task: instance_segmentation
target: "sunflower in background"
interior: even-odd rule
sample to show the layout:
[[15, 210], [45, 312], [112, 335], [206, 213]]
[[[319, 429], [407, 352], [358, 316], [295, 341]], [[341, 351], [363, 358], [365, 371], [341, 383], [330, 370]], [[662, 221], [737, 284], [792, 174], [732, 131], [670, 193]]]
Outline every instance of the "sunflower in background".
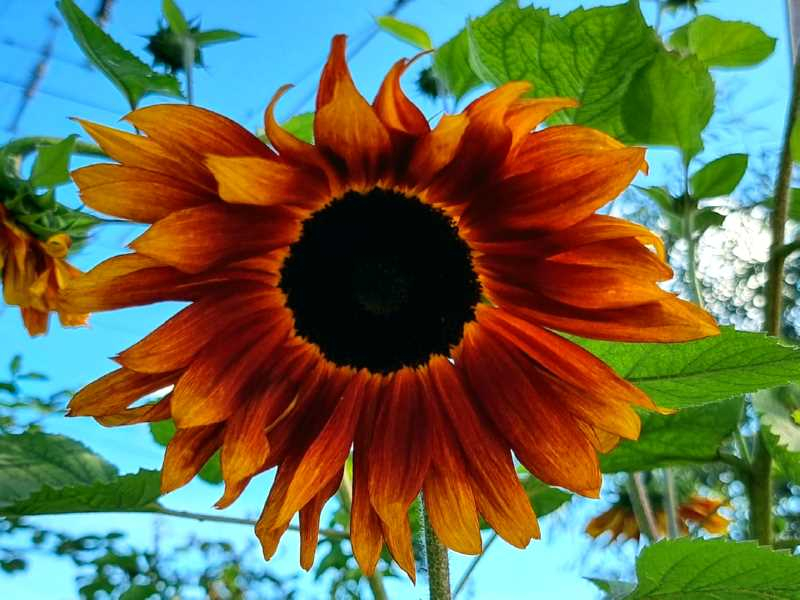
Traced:
[[79, 326], [87, 323], [88, 315], [79, 311], [75, 312], [65, 308], [59, 294], [70, 280], [80, 275], [80, 271], [69, 264], [65, 258], [72, 244], [71, 237], [64, 233], [53, 234], [45, 242], [37, 239], [15, 220], [13, 214], [0, 203], [0, 272], [2, 276], [3, 299], [6, 304], [19, 306], [25, 327], [31, 336], [47, 333], [50, 313], [57, 312], [63, 326]]
[[[726, 535], [731, 521], [717, 512], [720, 508], [729, 506], [728, 501], [709, 498], [693, 494], [678, 506], [678, 526], [681, 534], [688, 534], [690, 526], [701, 528], [711, 534]], [[609, 509], [591, 520], [586, 527], [586, 533], [594, 538], [598, 538], [606, 533], [610, 533], [609, 544], [618, 540], [640, 540], [641, 532], [628, 495], [620, 492], [619, 500]], [[667, 518], [662, 497], [658, 494], [650, 494], [650, 500], [653, 510], [656, 527], [656, 533], [659, 538], [665, 537], [667, 532]]]
[[[143, 136], [88, 123], [83, 126], [117, 164], [90, 165], [73, 173], [86, 205], [151, 227], [130, 245], [134, 252], [108, 259], [71, 285], [64, 298], [75, 311], [109, 310], [169, 300], [189, 301], [190, 305], [115, 359], [122, 367], [84, 388], [70, 403], [71, 415], [90, 415], [110, 426], [173, 418], [178, 430], [164, 457], [162, 488], [166, 493], [188, 482], [219, 448], [226, 489], [217, 506], [230, 506], [256, 474], [277, 466], [276, 477], [255, 531], [268, 559], [298, 511], [303, 568], [313, 565], [321, 508], [339, 487], [348, 456], [353, 449], [353, 499], [350, 529], [353, 552], [364, 572], [372, 574], [385, 542], [398, 564], [413, 578], [415, 569], [407, 510], [422, 490], [432, 528], [447, 547], [470, 555], [481, 552], [480, 516], [512, 545], [523, 547], [540, 534], [536, 517], [519, 481], [512, 455], [541, 480], [597, 498], [602, 480], [596, 454], [639, 435], [640, 421], [632, 406], [656, 409], [650, 399], [586, 350], [550, 330], [609, 340], [672, 342], [718, 334], [710, 315], [657, 285], [672, 277], [659, 237], [639, 225], [593, 212], [620, 194], [645, 164], [643, 148], [629, 148], [596, 130], [566, 125], [532, 132], [549, 115], [577, 104], [565, 98], [528, 99], [529, 84], [511, 83], [486, 94], [458, 114], [444, 116], [434, 128], [402, 92], [399, 79], [410, 63], [402, 59], [391, 68], [372, 104], [359, 95], [345, 63], [345, 36], [336, 36], [319, 84], [312, 145], [279, 128], [272, 113], [283, 88], [266, 110], [266, 132], [272, 148], [227, 118], [193, 106], [163, 105], [139, 109], [126, 117]], [[174, 391], [158, 402], [140, 405], [139, 399], [170, 384]]]

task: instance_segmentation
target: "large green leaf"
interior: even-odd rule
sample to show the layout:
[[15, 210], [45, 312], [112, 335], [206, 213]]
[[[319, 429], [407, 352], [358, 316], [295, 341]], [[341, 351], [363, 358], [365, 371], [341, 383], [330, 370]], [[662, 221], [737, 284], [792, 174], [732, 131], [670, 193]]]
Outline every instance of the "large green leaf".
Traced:
[[563, 96], [575, 98], [580, 102], [579, 108], [567, 112], [559, 119], [594, 127], [620, 137], [625, 134], [620, 113], [620, 103], [634, 73], [652, 59], [658, 48], [657, 38], [644, 21], [637, 2], [633, 0], [624, 4], [588, 9], [580, 8], [563, 17], [552, 15], [545, 9], [519, 8], [514, 3], [506, 4], [469, 25], [470, 60], [473, 70], [485, 81], [497, 85], [512, 81], [525, 80], [534, 83], [534, 96]]
[[730, 154], [721, 157], [705, 165], [690, 178], [693, 198], [700, 199], [727, 195], [732, 193], [746, 172], [748, 161], [748, 154]]
[[602, 472], [636, 471], [649, 470], [661, 467], [695, 463], [708, 463], [716, 460], [718, 451], [723, 441], [736, 429], [741, 415], [743, 400], [739, 398], [732, 398], [722, 402], [684, 409], [673, 415], [642, 412], [642, 430], [638, 441], [623, 441], [610, 453], [600, 457]]
[[109, 483], [115, 480], [117, 472], [115, 467], [94, 453], [81, 443], [63, 436], [36, 432], [27, 432], [18, 435], [6, 434], [0, 435], [0, 504], [9, 504], [26, 498], [44, 486], [56, 489], [74, 486]]
[[776, 39], [769, 36], [757, 26], [750, 23], [734, 21], [724, 21], [712, 16], [702, 15], [675, 31], [669, 41], [673, 47], [690, 52], [708, 65], [714, 67], [743, 67], [755, 65], [766, 59], [774, 51]]
[[800, 558], [759, 546], [754, 542], [735, 542], [723, 540], [703, 540], [685, 538], [677, 540], [662, 541], [643, 549], [636, 566], [638, 584], [634, 592], [627, 596], [628, 600], [662, 599], [689, 600], [752, 600], [756, 598], [775, 600], [800, 599]]
[[[161, 421], [153, 422], [149, 424], [152, 437], [158, 445], [166, 446], [175, 434], [176, 430], [174, 423], [171, 419]], [[222, 477], [220, 457], [219, 451], [216, 451], [203, 467], [198, 474], [199, 478], [211, 484], [218, 484], [223, 481]]]
[[794, 482], [800, 483], [800, 425], [796, 417], [797, 411], [800, 406], [800, 390], [794, 386], [788, 386], [783, 388], [761, 391], [753, 397], [753, 405], [759, 415], [762, 426], [766, 429], [763, 433], [770, 453], [788, 478]]
[[660, 146], [670, 146], [681, 149], [686, 163], [703, 148], [701, 133], [709, 121], [714, 109], [714, 84], [707, 67], [694, 56], [681, 57], [677, 52], [660, 51], [649, 64], [638, 71], [631, 82], [622, 100], [622, 120], [627, 132], [636, 143]]
[[309, 143], [313, 143], [314, 139], [314, 132], [313, 128], [314, 122], [314, 112], [302, 113], [294, 116], [282, 123], [282, 127], [287, 131], [300, 139]]
[[182, 35], [189, 33], [190, 27], [186, 19], [178, 5], [172, 0], [162, 0], [162, 12], [170, 27], [175, 34]]
[[59, 0], [57, 4], [75, 39], [89, 60], [103, 72], [125, 95], [130, 107], [135, 107], [143, 96], [152, 93], [181, 97], [180, 85], [174, 76], [157, 73], [131, 53], [118, 44], [75, 4], [74, 0]]
[[677, 344], [617, 343], [593, 340], [575, 340], [615, 369], [621, 375], [645, 391], [658, 404], [665, 407], [678, 408], [704, 404], [800, 380], [800, 352], [795, 348], [784, 345], [777, 339], [758, 333], [740, 332], [728, 327], [721, 327], [721, 335], [696, 341]]
[[458, 100], [473, 89], [481, 85], [482, 81], [474, 72], [469, 63], [469, 40], [466, 28], [457, 35], [439, 48], [436, 52], [434, 58], [434, 72], [437, 79], [443, 84], [447, 91]]
[[390, 15], [376, 17], [376, 23], [385, 31], [403, 41], [412, 45], [421, 50], [429, 50], [433, 48], [431, 40], [427, 32], [423, 29], [415, 25], [400, 20]]
[[0, 514], [7, 517], [12, 516], [97, 512], [105, 512], [148, 511], [156, 508], [155, 503], [161, 494], [160, 489], [160, 471], [141, 470], [137, 473], [115, 477], [111, 481], [80, 484], [54, 488], [50, 486], [45, 486], [39, 489], [26, 498], [0, 507]]
[[36, 159], [32, 168], [30, 180], [33, 185], [39, 187], [53, 187], [69, 181], [69, 161], [78, 136], [73, 134], [54, 144], [39, 147]]

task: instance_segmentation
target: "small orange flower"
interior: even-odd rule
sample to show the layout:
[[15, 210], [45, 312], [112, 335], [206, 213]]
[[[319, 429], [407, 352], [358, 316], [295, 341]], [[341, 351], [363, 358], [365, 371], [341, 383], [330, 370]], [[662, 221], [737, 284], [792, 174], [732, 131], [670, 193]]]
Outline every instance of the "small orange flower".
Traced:
[[71, 245], [71, 238], [65, 234], [55, 234], [45, 242], [41, 242], [14, 221], [11, 213], [0, 203], [0, 272], [2, 272], [3, 298], [6, 304], [19, 306], [25, 326], [31, 336], [41, 335], [47, 332], [50, 312], [57, 312], [63, 326], [83, 326], [88, 318], [87, 314], [71, 311], [65, 308], [59, 294], [68, 281], [80, 275], [79, 271], [64, 260]]
[[731, 521], [718, 513], [719, 508], [729, 505], [725, 501], [694, 495], [685, 503], [681, 504], [678, 511], [679, 516], [683, 521], [695, 524], [700, 527], [713, 534], [726, 534]]
[[[89, 385], [71, 401], [72, 415], [92, 415], [108, 426], [173, 418], [179, 430], [166, 451], [162, 485], [167, 492], [187, 483], [218, 448], [226, 487], [218, 506], [230, 505], [255, 474], [277, 466], [276, 477], [256, 530], [268, 559], [296, 513], [300, 515], [302, 566], [313, 563], [321, 507], [337, 489], [351, 447], [354, 453], [351, 535], [354, 554], [365, 573], [373, 572], [384, 542], [405, 572], [415, 577], [407, 509], [423, 489], [431, 523], [445, 545], [464, 554], [481, 552], [480, 515], [508, 542], [521, 548], [539, 534], [536, 518], [516, 474], [512, 454], [541, 480], [594, 497], [602, 481], [596, 454], [639, 434], [640, 420], [631, 405], [655, 408], [645, 394], [615, 374], [606, 364], [550, 329], [603, 339], [664, 342], [697, 339], [719, 332], [711, 316], [656, 285], [672, 276], [659, 239], [646, 228], [593, 212], [621, 193], [644, 164], [644, 149], [628, 148], [602, 133], [574, 125], [532, 132], [549, 114], [576, 104], [572, 99], [523, 99], [529, 84], [508, 83], [475, 101], [462, 114], [446, 115], [434, 129], [399, 88], [408, 60], [395, 63], [371, 105], [356, 90], [345, 63], [345, 38], [337, 35], [320, 81], [314, 125], [315, 144], [304, 143], [278, 126], [272, 113], [283, 88], [266, 110], [266, 129], [272, 148], [224, 117], [192, 106], [164, 105], [136, 110], [126, 118], [146, 135], [138, 136], [85, 122], [86, 129], [118, 164], [94, 165], [73, 173], [85, 203], [101, 211], [152, 225], [131, 246], [134, 252], [105, 261], [72, 286], [66, 296], [73, 309], [107, 310], [171, 299], [192, 304], [117, 358], [122, 368]], [[160, 402], [130, 408], [139, 398], [172, 383], [175, 390]]]

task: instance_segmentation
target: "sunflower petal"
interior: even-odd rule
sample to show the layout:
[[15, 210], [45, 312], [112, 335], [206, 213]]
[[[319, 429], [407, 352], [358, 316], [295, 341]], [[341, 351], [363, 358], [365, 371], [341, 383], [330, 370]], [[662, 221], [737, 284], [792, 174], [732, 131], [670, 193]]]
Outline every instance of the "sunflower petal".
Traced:
[[342, 472], [331, 478], [327, 485], [308, 502], [300, 511], [300, 566], [307, 571], [312, 568], [318, 542], [320, 515], [325, 503], [334, 495], [339, 488], [342, 478]]
[[161, 493], [166, 494], [188, 483], [200, 470], [221, 445], [223, 427], [220, 423], [207, 426], [187, 428], [179, 428], [167, 446], [161, 476]]
[[69, 416], [98, 416], [111, 415], [122, 411], [142, 397], [174, 383], [177, 377], [176, 373], [143, 374], [123, 368], [112, 372], [91, 383], [78, 392], [69, 403], [68, 412]]
[[405, 95], [400, 84], [400, 78], [411, 63], [404, 58], [395, 63], [386, 76], [373, 103], [374, 110], [387, 129], [401, 132], [415, 136], [425, 135], [430, 129], [427, 120], [421, 111]]

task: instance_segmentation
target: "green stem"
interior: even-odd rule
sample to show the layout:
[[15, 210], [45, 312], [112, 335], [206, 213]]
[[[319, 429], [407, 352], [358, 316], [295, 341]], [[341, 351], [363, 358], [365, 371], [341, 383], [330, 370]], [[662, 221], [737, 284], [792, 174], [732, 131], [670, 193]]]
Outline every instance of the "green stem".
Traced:
[[658, 529], [646, 489], [642, 472], [635, 472], [628, 478], [627, 487], [633, 510], [639, 526], [639, 530], [647, 536], [651, 542], [656, 542]]
[[462, 591], [472, 573], [493, 543], [498, 539], [498, 534], [494, 531], [484, 545], [481, 553], [475, 557], [472, 560], [455, 587], [453, 593], [454, 599]]
[[734, 442], [738, 451], [740, 455], [741, 460], [744, 461], [745, 465], [749, 466], [752, 460], [751, 454], [746, 441], [741, 433], [740, 429], [735, 429], [733, 436]]
[[182, 58], [183, 66], [186, 75], [187, 89], [187, 101], [190, 105], [194, 104], [194, 92], [193, 73], [194, 59], [196, 48], [195, 41], [190, 35], [186, 35], [183, 40], [182, 46], [183, 48], [183, 54]]
[[664, 503], [667, 518], [668, 534], [668, 539], [677, 539], [680, 535], [678, 524], [678, 506], [676, 485], [673, 470], [668, 467], [663, 469], [664, 481], [665, 486]]
[[787, 549], [794, 550], [798, 546], [800, 546], [800, 538], [789, 538], [775, 541], [773, 545], [774, 549]]
[[761, 545], [772, 545], [774, 536], [773, 525], [773, 502], [772, 459], [759, 431], [755, 437], [751, 470], [749, 481], [750, 519], [751, 535], [756, 538]]
[[[50, 145], [61, 142], [63, 138], [46, 136], [32, 136], [15, 139], [0, 148], [0, 150], [4, 151], [11, 155], [17, 155], [23, 158], [36, 150], [39, 146]], [[78, 140], [75, 144], [74, 153], [92, 156], [99, 156], [106, 157], [105, 152], [98, 146], [94, 144]]]
[[451, 600], [449, 565], [447, 549], [437, 538], [430, 521], [423, 495], [421, 513], [423, 521], [425, 539], [426, 559], [428, 572], [429, 592], [430, 600]]

